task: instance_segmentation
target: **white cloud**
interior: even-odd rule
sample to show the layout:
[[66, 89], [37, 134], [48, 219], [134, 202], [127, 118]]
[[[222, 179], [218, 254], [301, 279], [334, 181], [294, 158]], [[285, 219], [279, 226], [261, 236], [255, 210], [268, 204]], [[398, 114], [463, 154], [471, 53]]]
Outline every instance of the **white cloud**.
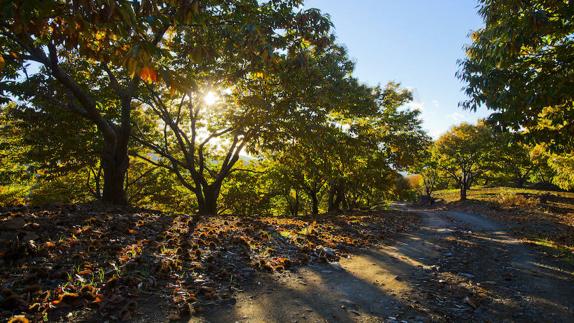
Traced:
[[431, 102], [434, 107], [437, 108], [440, 106], [439, 101], [437, 100], [432, 100]]
[[412, 109], [422, 111], [424, 109], [425, 105], [423, 102], [419, 101], [414, 101], [409, 104], [409, 105]]
[[446, 132], [444, 131], [446, 130], [442, 129], [433, 128], [428, 131], [428, 133], [432, 138], [436, 140], [437, 139], [443, 134]]
[[446, 116], [456, 122], [461, 122], [465, 120], [466, 118], [466, 116], [459, 112], [455, 112]]

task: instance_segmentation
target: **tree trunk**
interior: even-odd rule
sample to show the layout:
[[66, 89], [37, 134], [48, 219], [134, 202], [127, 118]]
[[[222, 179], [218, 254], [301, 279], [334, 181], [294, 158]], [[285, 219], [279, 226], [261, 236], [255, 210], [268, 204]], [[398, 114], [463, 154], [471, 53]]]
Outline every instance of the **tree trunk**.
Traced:
[[464, 185], [461, 185], [460, 194], [460, 199], [461, 201], [465, 201], [467, 198], [467, 190], [466, 185], [462, 184]]
[[299, 196], [297, 190], [295, 190], [295, 198], [293, 199], [292, 200], [291, 196], [287, 196], [287, 201], [289, 205], [289, 211], [291, 216], [297, 216], [299, 211]]
[[328, 196], [328, 212], [333, 212], [338, 211], [338, 208], [335, 202], [335, 196], [337, 192], [337, 187], [333, 180], [330, 184]]
[[523, 188], [526, 180], [524, 179], [526, 178], [520, 177], [516, 180], [516, 184], [518, 188]]
[[128, 139], [118, 135], [116, 140], [105, 139], [103, 151], [101, 158], [101, 163], [104, 175], [102, 202], [119, 205], [127, 205], [127, 197], [124, 186], [125, 178], [129, 164], [128, 149]]
[[203, 189], [202, 196], [197, 196], [199, 204], [199, 208], [198, 213], [202, 216], [206, 216], [217, 215], [217, 201], [219, 196], [220, 188], [218, 185], [213, 185], [207, 187]]
[[344, 185], [342, 181], [337, 180], [332, 182], [331, 181], [328, 199], [328, 212], [339, 212], [341, 209], [341, 205], [345, 199], [345, 189]]
[[335, 209], [338, 211], [342, 210], [341, 209], [341, 204], [343, 204], [345, 200], [345, 187], [344, 183], [339, 183], [337, 189], [337, 191], [334, 203], [335, 205]]
[[317, 194], [313, 192], [313, 193], [310, 194], [310, 198], [312, 203], [312, 215], [318, 215], [319, 211], [318, 210], [318, 206], [319, 202], [318, 201]]

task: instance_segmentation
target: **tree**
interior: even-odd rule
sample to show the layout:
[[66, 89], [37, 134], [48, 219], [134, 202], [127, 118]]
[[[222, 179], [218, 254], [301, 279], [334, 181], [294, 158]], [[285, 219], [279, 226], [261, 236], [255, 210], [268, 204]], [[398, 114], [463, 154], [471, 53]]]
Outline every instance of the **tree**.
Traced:
[[[159, 45], [166, 31], [177, 22], [175, 13], [192, 12], [191, 8], [163, 5], [149, 1], [143, 5], [138, 2], [110, 2], [88, 1], [79, 5], [57, 1], [4, 1], [0, 9], [2, 22], [0, 28], [1, 51], [5, 67], [1, 91], [19, 97], [18, 83], [29, 83], [29, 74], [34, 72], [29, 66], [30, 61], [39, 66], [36, 73], [57, 81], [65, 90], [65, 96], [53, 96], [49, 98], [60, 102], [59, 107], [86, 119], [96, 126], [103, 140], [100, 155], [103, 172], [103, 200], [110, 203], [123, 204], [127, 203], [124, 187], [125, 173], [129, 165], [128, 145], [131, 128], [130, 116], [132, 99], [141, 80], [150, 81], [156, 79], [152, 66], [152, 56], [161, 56]], [[101, 90], [108, 90], [114, 93], [112, 100], [104, 101], [99, 95]], [[117, 113], [112, 117], [105, 116], [105, 109], [117, 109]]]
[[349, 208], [356, 207], [362, 202], [366, 206], [392, 197], [396, 191], [395, 185], [398, 172], [409, 170], [424, 158], [431, 140], [422, 128], [422, 121], [420, 117], [420, 111], [408, 109], [403, 106], [412, 100], [412, 93], [395, 82], [390, 82], [383, 88], [377, 87], [373, 89], [374, 103], [375, 108], [365, 115], [353, 118], [349, 122], [349, 131], [352, 138], [348, 148], [354, 160], [349, 166], [346, 185], [348, 193], [354, 197], [348, 203]]
[[536, 171], [537, 165], [533, 163], [530, 157], [530, 148], [525, 144], [520, 142], [521, 137], [521, 133], [496, 133], [494, 136], [494, 144], [497, 154], [497, 160], [492, 167], [496, 177], [500, 179], [510, 179], [517, 187], [521, 188], [526, 184], [533, 172]]
[[553, 179], [553, 183], [562, 189], [567, 190], [574, 190], [574, 154], [563, 154], [561, 155], [553, 155], [549, 160], [549, 166], [555, 171], [555, 175]]
[[[18, 88], [12, 85], [28, 81], [29, 74], [42, 74], [57, 81], [65, 89], [64, 95], [50, 98], [62, 101], [61, 107], [86, 119], [96, 126], [103, 141], [100, 154], [104, 180], [103, 201], [121, 204], [127, 203], [124, 187], [125, 174], [129, 165], [128, 148], [131, 131], [131, 117], [134, 99], [144, 83], [153, 84], [167, 84], [170, 90], [188, 94], [194, 80], [177, 73], [181, 63], [192, 59], [198, 66], [205, 57], [215, 60], [218, 55], [236, 56], [244, 62], [256, 60], [271, 61], [275, 44], [282, 49], [287, 42], [320, 47], [330, 41], [321, 31], [330, 28], [330, 22], [316, 10], [296, 12], [299, 1], [278, 1], [258, 2], [249, 0], [184, 1], [109, 1], [89, 0], [78, 4], [58, 1], [1, 1], [0, 48], [3, 81], [0, 87], [5, 100], [19, 96]], [[110, 91], [110, 96], [100, 97], [102, 91]], [[33, 62], [40, 68], [29, 68], [29, 62]], [[107, 114], [110, 109], [116, 113]]]
[[466, 83], [465, 92], [470, 98], [461, 105], [468, 109], [475, 110], [484, 107], [495, 111], [488, 119], [500, 127], [517, 131], [524, 128], [525, 134], [537, 142], [549, 143], [549, 149], [571, 151], [574, 146], [574, 89], [573, 40], [574, 26], [572, 22], [574, 7], [571, 1], [548, 1], [544, 0], [522, 1], [496, 0], [479, 0], [479, 12], [485, 21], [485, 26], [471, 34], [472, 43], [467, 49], [467, 57], [460, 62], [461, 70], [457, 76]]
[[[272, 157], [278, 165], [276, 169], [281, 175], [289, 179], [291, 186], [295, 192], [295, 201], [292, 203], [297, 203], [298, 192], [303, 192], [308, 198], [311, 204], [311, 214], [315, 216], [319, 214], [319, 205], [332, 168], [330, 157], [327, 148], [319, 141], [300, 140], [286, 145], [284, 149]], [[310, 138], [320, 138], [320, 136], [315, 135]]]
[[432, 201], [432, 194], [435, 190], [440, 180], [439, 176], [439, 172], [435, 163], [430, 161], [420, 167], [418, 172], [422, 177], [422, 185], [424, 189], [424, 193], [429, 201]]
[[396, 181], [397, 171], [405, 169], [417, 160], [428, 144], [429, 139], [421, 128], [421, 121], [418, 112], [402, 108], [405, 103], [412, 99], [410, 92], [400, 88], [398, 83], [390, 83], [384, 88], [367, 89], [356, 85], [348, 91], [349, 105], [339, 99], [336, 113], [330, 115], [318, 126], [313, 129], [312, 136], [298, 138], [271, 157], [278, 163], [277, 169], [283, 168], [284, 178], [290, 178], [292, 182], [291, 190], [305, 192], [311, 204], [312, 213], [318, 212], [322, 194], [327, 192], [327, 208], [329, 212], [337, 212], [344, 208], [348, 209], [372, 206], [392, 196]]
[[492, 156], [495, 152], [491, 147], [493, 136], [491, 130], [480, 120], [477, 125], [473, 125], [465, 123], [453, 127], [444, 135], [437, 139], [432, 149], [433, 157], [439, 168], [447, 174], [456, 183], [460, 190], [460, 200], [466, 200], [467, 192], [471, 187], [484, 173], [490, 167]]
[[10, 117], [7, 111], [12, 108], [14, 104], [10, 103], [5, 106], [0, 107], [0, 205], [4, 206], [18, 204], [23, 204], [25, 198], [29, 191], [30, 187], [29, 183], [33, 182], [34, 178], [31, 168], [34, 166], [32, 162], [24, 163], [26, 157], [31, 148], [23, 142], [22, 132], [15, 121]]
[[221, 206], [218, 210], [218, 214], [230, 214], [247, 216], [266, 215], [271, 214], [271, 200], [276, 194], [275, 183], [268, 181], [265, 171], [266, 169], [256, 160], [252, 160], [242, 159], [238, 164], [238, 168], [230, 174], [229, 178], [224, 183], [221, 190]]
[[[139, 156], [153, 164], [169, 169], [196, 198], [200, 215], [214, 215], [218, 213], [218, 199], [225, 181], [231, 174], [244, 151], [249, 150], [255, 153], [264, 146], [281, 145], [286, 137], [295, 136], [305, 131], [303, 120], [309, 113], [314, 116], [306, 120], [310, 124], [314, 118], [322, 119], [331, 107], [327, 105], [320, 106], [307, 104], [309, 100], [320, 100], [324, 97], [336, 96], [334, 89], [347, 73], [345, 66], [347, 59], [342, 49], [330, 43], [332, 38], [325, 38], [331, 24], [314, 10], [295, 14], [291, 8], [282, 8], [280, 15], [272, 11], [269, 17], [263, 15], [261, 25], [255, 27], [257, 32], [245, 39], [245, 31], [234, 29], [219, 33], [208, 32], [202, 40], [210, 54], [204, 56], [200, 65], [193, 56], [173, 57], [164, 61], [164, 65], [185, 80], [192, 80], [184, 87], [187, 91], [173, 91], [173, 86], [180, 88], [181, 84], [148, 85], [140, 92], [138, 109], [145, 110], [150, 119], [142, 124], [137, 124], [134, 136], [137, 142], [153, 151], [156, 157]], [[252, 50], [244, 47], [246, 41], [255, 41], [266, 45], [263, 55], [254, 55]], [[295, 21], [305, 20], [305, 30], [297, 31], [303, 27]], [[212, 96], [213, 102], [206, 102], [205, 96]], [[313, 97], [305, 91], [314, 90]], [[288, 32], [279, 34], [278, 28]], [[186, 41], [177, 46], [188, 46]]]
[[545, 144], [539, 144], [530, 148], [529, 155], [530, 159], [535, 166], [535, 171], [531, 177], [531, 181], [547, 185], [551, 185], [553, 179], [556, 175], [555, 171], [550, 167], [549, 162], [551, 155]]

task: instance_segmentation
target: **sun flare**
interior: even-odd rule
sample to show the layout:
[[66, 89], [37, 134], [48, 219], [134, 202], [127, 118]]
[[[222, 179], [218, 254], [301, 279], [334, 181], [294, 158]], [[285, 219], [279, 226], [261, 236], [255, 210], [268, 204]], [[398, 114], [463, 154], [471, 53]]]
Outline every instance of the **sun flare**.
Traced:
[[209, 106], [213, 105], [219, 101], [219, 98], [217, 94], [211, 91], [210, 91], [206, 93], [203, 98], [204, 103]]

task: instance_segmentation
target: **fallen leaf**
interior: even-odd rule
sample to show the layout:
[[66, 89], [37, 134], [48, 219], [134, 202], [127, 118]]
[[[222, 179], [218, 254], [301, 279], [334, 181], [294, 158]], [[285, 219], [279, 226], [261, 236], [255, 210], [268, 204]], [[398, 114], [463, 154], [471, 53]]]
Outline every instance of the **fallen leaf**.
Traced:
[[25, 315], [14, 315], [16, 316], [12, 316], [8, 321], [8, 323], [28, 323], [29, 321], [26, 317]]
[[79, 297], [79, 294], [75, 293], [71, 293], [65, 292], [67, 293], [60, 294], [57, 300], [52, 301], [52, 304], [55, 305], [61, 304], [68, 303], [75, 300]]

